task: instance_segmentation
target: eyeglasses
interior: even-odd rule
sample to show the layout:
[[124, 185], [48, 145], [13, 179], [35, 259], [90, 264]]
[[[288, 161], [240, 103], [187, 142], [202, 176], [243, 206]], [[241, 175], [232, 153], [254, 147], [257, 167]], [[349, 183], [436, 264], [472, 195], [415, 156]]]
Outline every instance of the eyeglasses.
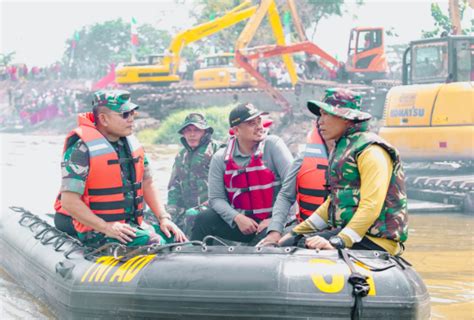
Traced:
[[129, 111], [121, 113], [115, 112], [111, 112], [112, 114], [119, 115], [122, 119], [126, 120], [127, 119], [131, 116], [137, 116], [138, 114], [139, 113], [135, 110], [130, 110], [132, 111]]
[[139, 114], [138, 113], [136, 110], [132, 110], [130, 111], [129, 111], [121, 113], [121, 115], [123, 119], [127, 119], [131, 116], [135, 116]]

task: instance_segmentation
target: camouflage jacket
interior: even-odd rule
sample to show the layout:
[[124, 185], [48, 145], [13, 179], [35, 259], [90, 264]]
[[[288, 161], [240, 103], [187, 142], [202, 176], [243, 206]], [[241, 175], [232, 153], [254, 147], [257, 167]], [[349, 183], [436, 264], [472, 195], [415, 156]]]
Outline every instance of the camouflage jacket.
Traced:
[[398, 152], [390, 145], [377, 135], [367, 131], [367, 122], [362, 122], [355, 125], [347, 130], [345, 134], [337, 141], [335, 149], [331, 154], [329, 161], [329, 182], [331, 190], [331, 202], [329, 208], [329, 224], [334, 227], [344, 227], [352, 218], [358, 207], [360, 199], [360, 175], [357, 164], [357, 158], [369, 145], [376, 144], [385, 149], [389, 154], [393, 162], [393, 172], [390, 181], [388, 192], [382, 209], [379, 216], [372, 226], [368, 229], [367, 234], [375, 237], [391, 239], [396, 241], [403, 242], [407, 239], [408, 230], [407, 199], [403, 171]]
[[171, 214], [173, 210], [182, 211], [200, 205], [208, 200], [208, 175], [210, 162], [213, 155], [221, 145], [218, 142], [212, 139], [210, 134], [206, 134], [202, 139], [200, 144], [196, 149], [191, 149], [183, 137], [181, 141], [184, 147], [177, 155], [173, 166], [170, 180], [168, 186], [168, 207]]

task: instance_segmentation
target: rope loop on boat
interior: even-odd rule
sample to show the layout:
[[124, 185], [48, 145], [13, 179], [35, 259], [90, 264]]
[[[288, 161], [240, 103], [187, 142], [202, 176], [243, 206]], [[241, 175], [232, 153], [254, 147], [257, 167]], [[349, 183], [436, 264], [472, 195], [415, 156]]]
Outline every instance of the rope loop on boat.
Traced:
[[57, 229], [41, 218], [40, 217], [21, 207], [11, 206], [10, 209], [15, 212], [23, 214], [19, 220], [19, 224], [30, 229], [34, 235], [35, 239], [39, 240], [41, 244], [45, 245], [52, 244], [55, 251], [59, 251], [66, 243], [70, 247], [65, 251], [64, 255], [68, 260], [70, 254], [76, 251], [85, 250], [86, 248], [80, 241]]
[[370, 286], [367, 281], [368, 277], [358, 272], [355, 268], [353, 263], [350, 258], [345, 249], [337, 249], [340, 256], [348, 266], [351, 272], [348, 281], [353, 287], [352, 295], [354, 296], [354, 304], [351, 311], [351, 320], [357, 320], [361, 319], [363, 310], [363, 302], [362, 298], [367, 296], [370, 290]]

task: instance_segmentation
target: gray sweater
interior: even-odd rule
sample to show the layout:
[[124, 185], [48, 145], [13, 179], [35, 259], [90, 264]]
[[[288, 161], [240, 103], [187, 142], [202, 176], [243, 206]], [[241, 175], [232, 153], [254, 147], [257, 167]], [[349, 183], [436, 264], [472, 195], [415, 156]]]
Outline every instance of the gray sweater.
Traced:
[[[210, 164], [208, 183], [209, 197], [210, 207], [220, 215], [224, 221], [232, 227], [235, 227], [234, 218], [240, 213], [230, 205], [228, 200], [224, 184], [225, 161], [224, 161], [226, 148], [222, 148], [214, 154]], [[281, 183], [284, 179], [287, 173], [293, 158], [291, 153], [282, 139], [276, 136], [270, 135], [265, 138], [265, 144], [262, 158], [265, 166], [275, 173], [275, 181]], [[237, 143], [233, 153], [233, 158], [237, 165], [242, 166], [246, 166], [249, 162], [252, 156], [242, 154]], [[280, 186], [274, 188], [274, 202], [279, 190]]]
[[282, 186], [274, 203], [273, 211], [272, 220], [266, 232], [275, 231], [282, 233], [284, 228], [285, 224], [293, 214], [290, 210], [292, 206], [296, 201], [296, 180], [298, 172], [299, 172], [303, 162], [303, 155], [298, 155], [293, 161], [283, 182]]

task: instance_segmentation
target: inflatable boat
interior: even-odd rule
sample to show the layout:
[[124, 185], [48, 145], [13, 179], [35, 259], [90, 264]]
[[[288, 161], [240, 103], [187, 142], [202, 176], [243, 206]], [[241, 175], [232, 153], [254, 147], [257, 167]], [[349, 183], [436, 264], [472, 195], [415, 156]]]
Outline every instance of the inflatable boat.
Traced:
[[1, 222], [0, 231], [1, 266], [32, 294], [50, 306], [52, 312], [61, 319], [133, 318], [176, 319], [373, 319], [429, 319], [430, 305], [427, 289], [419, 276], [407, 261], [382, 252], [341, 250], [319, 251], [295, 247], [262, 247], [211, 245], [198, 241], [181, 244], [159, 245], [129, 248], [116, 244], [111, 244], [95, 249], [85, 247], [77, 240], [55, 229], [44, 219], [20, 207], [12, 207]]

